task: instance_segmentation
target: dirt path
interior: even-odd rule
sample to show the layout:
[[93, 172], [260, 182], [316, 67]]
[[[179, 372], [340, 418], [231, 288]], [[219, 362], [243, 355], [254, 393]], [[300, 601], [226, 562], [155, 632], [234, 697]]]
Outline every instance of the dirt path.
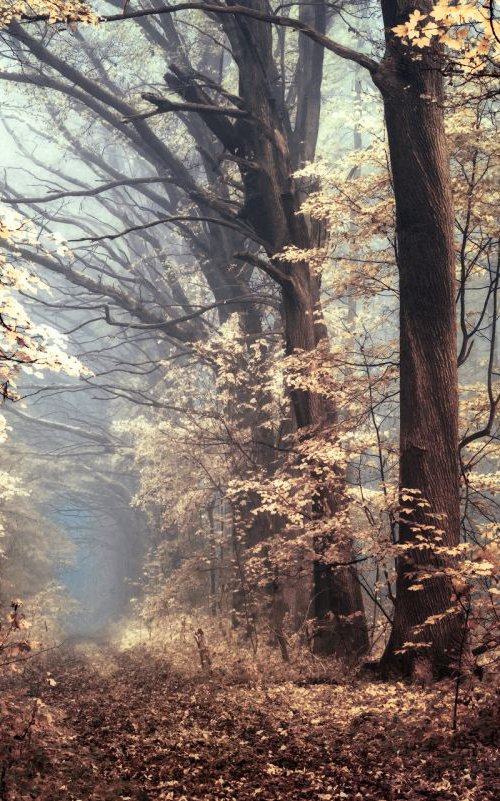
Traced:
[[33, 670], [24, 703], [28, 712], [32, 703], [38, 705], [38, 717], [28, 739], [14, 741], [0, 801], [127, 801], [230, 801], [273, 801], [277, 799], [317, 801], [395, 801], [400, 798], [409, 801], [494, 801], [500, 797], [500, 764], [494, 720], [477, 713], [455, 737], [448, 728], [450, 697], [443, 689], [431, 693], [395, 685], [315, 686], [303, 687], [288, 683], [268, 687], [230, 684], [216, 677], [187, 678], [141, 651], [118, 654], [105, 649], [88, 655], [78, 649], [56, 657], [38, 673]]

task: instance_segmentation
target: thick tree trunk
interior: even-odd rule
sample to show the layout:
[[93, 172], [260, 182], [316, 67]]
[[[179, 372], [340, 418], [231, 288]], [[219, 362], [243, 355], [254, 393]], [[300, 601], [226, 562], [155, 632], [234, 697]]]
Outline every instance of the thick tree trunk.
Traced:
[[[463, 629], [463, 619], [459, 614], [445, 614], [452, 604], [452, 586], [440, 573], [445, 560], [436, 556], [432, 545], [456, 546], [459, 540], [458, 388], [456, 344], [454, 218], [442, 103], [443, 91], [439, 52], [428, 50], [416, 61], [410, 48], [404, 48], [389, 34], [386, 56], [375, 79], [383, 94], [396, 204], [398, 261], [400, 277], [400, 486], [417, 492], [417, 498], [426, 501], [430, 507], [418, 506], [412, 501], [403, 501], [403, 507], [413, 506], [413, 513], [403, 513], [399, 528], [399, 543], [406, 548], [397, 559], [396, 607], [392, 632], [382, 660], [383, 672], [411, 675], [417, 657], [428, 659], [436, 675], [447, 673], [459, 646]], [[437, 572], [436, 577], [422, 581], [423, 589], [414, 591], [409, 588], [419, 582], [414, 571]], [[388, 29], [400, 21], [391, 3], [384, 20]], [[430, 615], [445, 615], [438, 623], [419, 628]], [[411, 648], [398, 655], [405, 642], [428, 643], [425, 647]], [[441, 544], [435, 532], [422, 529], [423, 524], [443, 531]], [[430, 547], [422, 549], [420, 535], [430, 538]]]

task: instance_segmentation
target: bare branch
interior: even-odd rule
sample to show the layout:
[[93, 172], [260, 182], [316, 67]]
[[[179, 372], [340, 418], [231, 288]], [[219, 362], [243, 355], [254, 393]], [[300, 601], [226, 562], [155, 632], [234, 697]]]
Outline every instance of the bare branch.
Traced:
[[23, 412], [16, 408], [15, 403], [7, 407], [9, 414], [13, 414], [26, 422], [51, 428], [73, 435], [84, 438], [109, 447], [112, 443], [111, 438], [106, 435], [94, 432], [92, 430], [43, 418], [37, 418]]
[[[249, 303], [262, 304], [269, 305], [275, 308], [279, 308], [279, 303], [273, 298], [262, 296], [254, 296], [251, 295], [227, 299], [202, 306], [190, 313], [178, 318], [173, 319], [162, 324], [139, 324], [115, 321], [111, 318], [109, 306], [104, 306], [106, 322], [111, 325], [137, 329], [146, 330], [162, 328], [167, 330], [171, 326], [175, 326], [181, 323], [187, 322], [221, 306]], [[207, 325], [207, 321], [203, 320]]]
[[258, 237], [252, 230], [248, 228], [241, 222], [226, 220], [213, 217], [190, 215], [174, 216], [159, 219], [152, 222], [131, 227], [115, 234], [111, 234], [97, 237], [86, 237], [68, 240], [72, 242], [94, 242], [106, 240], [113, 240], [131, 233], [144, 230], [161, 224], [183, 222], [205, 222], [220, 225], [236, 231], [240, 234], [252, 239], [265, 247], [266, 243]]
[[207, 113], [237, 118], [248, 117], [248, 112], [242, 109], [227, 108], [220, 106], [199, 103], [187, 102], [183, 103], [170, 101], [166, 99], [151, 93], [145, 93], [141, 95], [144, 100], [156, 106], [156, 111], [144, 112], [127, 117], [122, 120], [125, 122], [149, 118], [161, 114], [178, 111], [185, 112]]
[[79, 197], [94, 196], [113, 189], [123, 186], [131, 186], [143, 184], [162, 183], [171, 180], [170, 176], [146, 176], [137, 178], [129, 178], [115, 181], [92, 188], [87, 188], [80, 190], [75, 190], [63, 191], [56, 193], [38, 197], [6, 198], [2, 198], [2, 202], [8, 205], [13, 205], [50, 202], [68, 197]]
[[500, 393], [495, 397], [493, 389], [494, 369], [496, 337], [496, 332], [498, 312], [498, 294], [500, 279], [500, 250], [498, 251], [497, 264], [492, 289], [492, 321], [491, 330], [490, 351], [488, 365], [487, 384], [487, 388], [489, 404], [489, 413], [487, 423], [482, 429], [464, 436], [459, 445], [459, 451], [476, 440], [491, 435], [496, 415], [500, 402]]
[[[186, 2], [173, 5], [135, 11], [125, 14], [104, 15], [99, 20], [104, 23], [114, 22], [173, 13], [186, 10], [197, 10], [216, 15], [239, 15], [282, 27], [288, 27], [301, 33], [340, 57], [358, 64], [372, 74], [376, 73], [379, 65], [375, 60], [364, 54], [343, 45], [322, 34], [299, 19], [284, 16], [269, 14], [240, 5], [223, 6], [210, 3]], [[32, 16], [23, 16], [21, 21], [30, 22], [48, 21], [49, 14]]]

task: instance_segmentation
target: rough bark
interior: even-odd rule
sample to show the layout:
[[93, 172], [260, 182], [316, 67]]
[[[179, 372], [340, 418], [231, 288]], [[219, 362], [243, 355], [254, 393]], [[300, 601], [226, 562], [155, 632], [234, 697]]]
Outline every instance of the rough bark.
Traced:
[[[443, 83], [440, 52], [431, 47], [416, 60], [412, 49], [403, 47], [389, 31], [386, 54], [375, 79], [383, 94], [395, 196], [400, 298], [400, 487], [419, 491], [430, 507], [415, 507], [414, 513], [403, 515], [399, 527], [400, 545], [418, 544], [419, 525], [432, 525], [444, 531], [443, 545], [455, 546], [459, 541], [458, 389], [456, 346], [454, 217], [443, 109]], [[412, 675], [417, 655], [430, 661], [434, 674], [440, 675], [449, 671], [462, 636], [463, 622], [460, 614], [448, 614], [438, 623], [414, 633], [430, 615], [442, 615], [451, 605], [452, 586], [448, 580], [439, 575], [444, 560], [436, 557], [431, 544], [429, 549], [407, 548], [397, 559], [396, 605], [393, 627], [381, 664], [383, 672]], [[403, 9], [392, 1], [383, 3], [385, 25], [387, 30], [407, 18], [411, 10], [408, 3]], [[436, 571], [437, 577], [423, 582], [424, 589], [413, 591], [409, 589], [415, 582], [415, 570]], [[429, 646], [397, 654], [405, 642], [427, 642]], [[423, 12], [428, 9], [425, 3], [417, 4]], [[428, 536], [435, 542], [435, 532]]]

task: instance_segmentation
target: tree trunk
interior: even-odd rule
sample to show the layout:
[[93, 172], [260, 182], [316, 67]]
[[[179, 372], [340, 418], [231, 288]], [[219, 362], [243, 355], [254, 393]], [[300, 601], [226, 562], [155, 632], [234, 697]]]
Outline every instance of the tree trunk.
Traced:
[[[314, 155], [319, 121], [323, 54], [313, 42], [301, 42], [298, 66], [299, 78], [295, 120], [286, 105], [283, 78], [274, 59], [272, 29], [268, 24], [239, 16], [225, 17], [221, 22], [230, 43], [232, 54], [239, 71], [239, 102], [249, 115], [232, 122], [221, 115], [199, 112], [203, 120], [225, 149], [238, 162], [244, 190], [244, 203], [237, 217], [255, 232], [271, 261], [269, 273], [280, 285], [282, 292], [287, 351], [312, 351], [325, 335], [324, 326], [316, 324], [314, 313], [319, 310], [320, 283], [305, 262], [272, 263], [273, 257], [289, 245], [305, 250], [316, 244], [304, 215], [298, 214], [301, 196], [293, 178], [294, 168]], [[354, 566], [341, 577], [341, 569], [315, 571], [323, 577], [315, 597], [321, 598], [321, 610], [330, 602], [340, 602], [340, 608], [329, 609], [329, 628], [333, 630], [340, 620], [353, 615], [351, 626], [363, 631], [355, 640], [365, 643], [355, 653], [368, 649], [368, 640], [362, 598]], [[295, 391], [292, 396], [297, 428], [310, 430], [332, 421], [323, 398], [306, 391]], [[197, 81], [196, 75], [172, 64], [167, 82], [186, 100], [207, 105], [212, 101]], [[322, 499], [315, 512], [318, 517], [335, 514], [336, 508], [332, 493], [321, 489]], [[320, 3], [313, 7], [301, 9], [301, 15], [311, 17], [320, 28], [326, 25], [325, 7]], [[346, 656], [345, 636], [328, 638], [330, 650], [340, 656]], [[265, 12], [268, 7], [264, 0], [243, 0], [243, 4]], [[352, 557], [352, 544], [347, 547]]]
[[[412, 674], [416, 657], [428, 659], [436, 676], [448, 672], [462, 637], [463, 623], [461, 614], [447, 614], [436, 624], [414, 631], [431, 615], [443, 615], [452, 605], [452, 585], [439, 573], [445, 561], [433, 552], [433, 544], [457, 545], [459, 541], [458, 384], [456, 344], [454, 218], [443, 110], [443, 84], [440, 52], [434, 49], [425, 50], [416, 61], [412, 49], [403, 46], [389, 32], [386, 55], [375, 78], [383, 94], [395, 196], [400, 298], [400, 488], [417, 491], [415, 502], [402, 501], [402, 507], [413, 506], [414, 511], [400, 515], [399, 540], [400, 545], [421, 544], [420, 535], [429, 536], [430, 547], [403, 549], [397, 560], [396, 606], [393, 627], [381, 664], [384, 673]], [[384, 6], [384, 22], [388, 30], [408, 15], [409, 8], [399, 12], [391, 1]], [[415, 571], [438, 572], [436, 577], [422, 582], [424, 588], [414, 591], [409, 588], [418, 582]], [[444, 531], [442, 543], [436, 540], [436, 531], [421, 530], [421, 525], [431, 525]], [[398, 655], [405, 642], [429, 643]], [[419, 499], [425, 500], [430, 506], [416, 506]]]
[[[302, 130], [303, 116], [298, 112], [295, 131], [274, 87], [278, 83], [272, 53], [270, 27], [262, 23], [236, 18], [234, 23], [239, 35], [231, 37], [240, 75], [239, 93], [254, 119], [258, 119], [263, 127], [244, 121], [236, 122], [243, 153], [260, 165], [258, 169], [243, 169], [242, 176], [247, 191], [243, 215], [267, 245], [266, 249], [270, 258], [290, 244], [304, 250], [316, 245], [306, 219], [299, 211], [301, 196], [293, 177], [294, 165], [314, 155], [319, 119], [319, 91], [300, 97], [298, 104], [308, 105], [309, 127]], [[328, 566], [321, 557], [322, 551], [333, 542], [337, 545], [340, 563], [354, 562], [352, 541], [346, 541], [343, 532], [335, 532], [332, 524], [331, 533], [315, 543], [318, 554], [313, 573], [313, 608], [318, 622], [315, 651], [348, 659], [366, 652], [370, 648], [361, 590], [354, 563], [346, 568]], [[321, 320], [320, 281], [307, 262], [292, 261], [288, 263], [276, 262], [276, 269], [288, 277], [281, 283], [286, 346], [287, 353], [312, 351], [328, 336]], [[291, 395], [296, 427], [305, 430], [305, 436], [334, 422], [336, 412], [324, 398], [306, 390], [294, 390]], [[333, 489], [319, 484], [318, 499], [313, 502], [313, 513], [319, 520], [335, 516], [342, 501]], [[322, 82], [322, 56], [315, 66], [309, 63], [309, 84]], [[318, 7], [318, 25], [326, 22]], [[259, 8], [259, 0], [249, 0], [248, 5]], [[271, 138], [265, 131], [274, 133]], [[260, 59], [255, 59], [256, 49]]]
[[[369, 651], [369, 638], [360, 583], [358, 579], [352, 540], [334, 529], [333, 519], [344, 503], [343, 494], [337, 483], [334, 488], [320, 483], [318, 497], [313, 504], [313, 514], [317, 519], [332, 518], [332, 527], [329, 533], [315, 539], [314, 546], [318, 556], [313, 565], [313, 611], [316, 622], [313, 649], [318, 654], [335, 656], [354, 660]], [[286, 286], [283, 293], [285, 328], [287, 352], [292, 353], [297, 350], [312, 351], [324, 336], [324, 327], [317, 322], [319, 309], [319, 285], [308, 264], [295, 264], [290, 267], [292, 282], [290, 287]], [[336, 412], [324, 398], [306, 390], [295, 390], [291, 393], [297, 429], [322, 429], [335, 421]], [[339, 566], [332, 565], [322, 558], [323, 551], [335, 543]]]

